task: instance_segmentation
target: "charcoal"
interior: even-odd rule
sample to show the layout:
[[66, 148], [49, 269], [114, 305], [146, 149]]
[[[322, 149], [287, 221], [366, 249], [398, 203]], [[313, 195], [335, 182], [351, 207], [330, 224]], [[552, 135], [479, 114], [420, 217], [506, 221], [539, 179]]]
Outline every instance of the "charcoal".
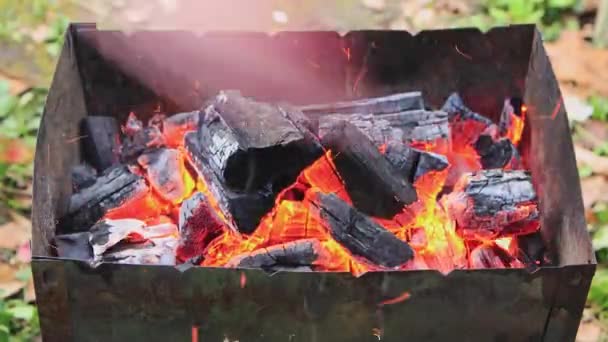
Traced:
[[449, 165], [448, 159], [444, 156], [436, 153], [430, 152], [420, 151], [420, 156], [414, 177], [414, 181], [418, 180], [418, 178], [424, 175], [429, 172], [434, 171], [441, 171], [446, 169]]
[[158, 126], [153, 125], [134, 132], [132, 136], [125, 136], [122, 143], [121, 152], [121, 161], [127, 163], [135, 160], [143, 153], [151, 149], [163, 147], [165, 146], [165, 140]]
[[143, 178], [130, 172], [126, 166], [117, 166], [107, 170], [92, 185], [71, 196], [67, 213], [59, 219], [58, 223], [59, 233], [65, 233], [86, 231], [96, 222], [109, 210], [119, 206], [129, 199], [143, 194], [149, 190]]
[[475, 144], [475, 148], [480, 157], [480, 161], [484, 169], [499, 169], [507, 167], [508, 165], [512, 168], [519, 168], [521, 161], [519, 153], [517, 149], [508, 138], [502, 138], [496, 141], [489, 135], [481, 135]]
[[142, 241], [158, 238], [162, 238], [177, 235], [177, 227], [170, 223], [161, 224], [153, 226], [146, 226], [145, 222], [134, 219], [120, 219], [118, 220], [104, 219], [93, 226], [90, 231], [89, 242], [92, 248], [94, 259], [99, 260], [109, 250], [120, 243], [127, 240]]
[[550, 261], [546, 259], [546, 248], [540, 232], [536, 232], [536, 233], [518, 236], [517, 239], [517, 246], [519, 247], [519, 251], [518, 256], [526, 265], [534, 267], [539, 267], [545, 265]]
[[185, 168], [183, 155], [179, 150], [175, 149], [160, 148], [145, 153], [138, 158], [138, 162], [146, 172], [147, 178], [152, 188], [155, 189], [159, 196], [171, 203], [175, 204], [179, 203], [188, 195], [192, 192], [194, 184]]
[[132, 137], [138, 132], [142, 130], [143, 130], [144, 126], [142, 121], [138, 119], [134, 112], [129, 113], [129, 115], [123, 127], [122, 125], [122, 132], [127, 136]]
[[89, 242], [90, 234], [89, 232], [81, 232], [77, 233], [55, 235], [54, 239], [54, 245], [56, 248], [57, 256], [61, 258], [71, 259], [87, 261], [91, 261], [93, 257], [93, 251]]
[[132, 244], [123, 244], [114, 248], [103, 255], [97, 260], [93, 262], [93, 267], [103, 262], [108, 262], [124, 264], [157, 265], [176, 265], [175, 251], [177, 244], [177, 239], [173, 236], [158, 238], [153, 238], [140, 243]]
[[455, 120], [472, 120], [477, 122], [482, 123], [487, 126], [493, 125], [492, 120], [480, 114], [474, 112], [467, 107], [462, 99], [458, 93], [453, 93], [448, 97], [441, 110], [447, 113], [450, 121]]
[[268, 270], [288, 270], [293, 268], [312, 267], [314, 263], [318, 258], [321, 250], [320, 242], [315, 239], [303, 239], [295, 241], [256, 250], [250, 253], [246, 253], [235, 257], [230, 260], [227, 265], [228, 267], [249, 268], [260, 268]]
[[186, 133], [197, 129], [200, 115], [200, 111], [193, 111], [191, 112], [178, 113], [164, 119], [162, 125], [162, 131], [164, 139], [168, 146], [173, 147], [177, 147], [183, 145], [183, 139]]
[[441, 171], [450, 166], [446, 157], [435, 153], [423, 151], [412, 148], [401, 142], [390, 142], [386, 145], [386, 149], [384, 155], [391, 165], [399, 171], [399, 175], [403, 176], [411, 183], [415, 182], [420, 177], [431, 171]]
[[223, 231], [224, 224], [213, 208], [204, 194], [200, 192], [197, 192], [181, 203], [178, 226], [180, 235], [177, 254], [183, 261], [197, 257], [202, 255], [206, 246], [215, 238], [220, 235]]
[[202, 156], [207, 160], [210, 168], [224, 184], [233, 190], [251, 192], [265, 188], [269, 188], [276, 192], [291, 184], [302, 170], [323, 154], [322, 149], [312, 134], [302, 131], [303, 126], [294, 123], [300, 119], [289, 117], [302, 116], [274, 105], [254, 101], [244, 97], [235, 91], [226, 91], [219, 94], [211, 104], [206, 107], [199, 123], [198, 142]]
[[492, 170], [484, 170], [471, 174], [465, 174], [455, 186], [454, 191], [445, 197], [445, 203], [450, 214], [456, 222], [458, 233], [465, 238], [480, 239], [494, 238], [500, 236], [507, 236], [529, 234], [539, 229], [539, 216], [537, 196], [533, 187], [529, 173], [522, 171], [507, 171], [494, 169]]
[[346, 189], [356, 208], [369, 215], [378, 217], [391, 218], [396, 214], [402, 211], [404, 207], [417, 199], [416, 192], [412, 184], [402, 177], [397, 169], [391, 165], [388, 161], [365, 135], [353, 125], [345, 121], [335, 123], [332, 128], [322, 139], [323, 146], [332, 151], [333, 160], [339, 174], [344, 181]]
[[487, 245], [480, 245], [472, 250], [469, 256], [469, 267], [475, 269], [485, 269], [490, 268], [498, 269], [522, 266], [521, 264], [517, 259], [513, 257], [506, 251], [500, 247], [494, 244]]
[[354, 255], [363, 258], [376, 265], [393, 268], [404, 264], [414, 257], [414, 252], [406, 242], [402, 241], [383, 227], [345, 202], [334, 194], [317, 193], [313, 195], [312, 203], [318, 210], [321, 221], [334, 239]]
[[381, 97], [371, 98], [367, 98], [358, 100], [301, 106], [299, 109], [311, 118], [315, 118], [323, 115], [332, 114], [386, 114], [414, 110], [424, 110], [424, 103], [421, 92], [413, 92], [399, 93]]
[[100, 172], [110, 167], [119, 163], [120, 156], [119, 153], [120, 149], [119, 144], [119, 126], [115, 118], [106, 116], [88, 116], [81, 120], [81, 132], [82, 138], [81, 142], [85, 160], [96, 169]]
[[277, 195], [268, 189], [263, 189], [248, 193], [234, 191], [227, 187], [210, 168], [208, 162], [201, 154], [197, 139], [196, 132], [189, 132], [185, 138], [185, 145], [189, 160], [201, 179], [204, 180], [214, 198], [217, 202], [219, 208], [226, 219], [229, 227], [233, 230], [248, 234], [253, 232], [257, 227], [261, 219], [274, 205], [274, 198]]
[[322, 137], [327, 134], [336, 123], [342, 121], [346, 121], [352, 124], [360, 130], [379, 147], [387, 143], [392, 141], [408, 143], [417, 142], [433, 142], [439, 140], [447, 140], [449, 135], [449, 130], [447, 116], [446, 112], [436, 111], [432, 111], [416, 110], [383, 115], [361, 114], [335, 114], [323, 116], [319, 120], [319, 136]]
[[97, 177], [97, 173], [95, 169], [87, 164], [80, 164], [73, 167], [71, 171], [72, 181], [72, 188], [74, 192], [75, 192], [93, 185], [95, 182]]

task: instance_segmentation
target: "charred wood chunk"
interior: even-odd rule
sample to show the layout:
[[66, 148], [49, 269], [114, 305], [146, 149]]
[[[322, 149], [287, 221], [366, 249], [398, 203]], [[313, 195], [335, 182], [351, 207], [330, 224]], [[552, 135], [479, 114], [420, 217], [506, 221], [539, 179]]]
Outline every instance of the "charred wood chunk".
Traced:
[[154, 125], [137, 131], [131, 136], [125, 136], [122, 143], [121, 152], [121, 160], [124, 162], [129, 162], [137, 159], [142, 153], [151, 149], [159, 148], [165, 146], [165, 142], [164, 137], [158, 126]]
[[81, 122], [82, 147], [84, 152], [85, 160], [100, 172], [114, 165], [119, 163], [119, 153], [120, 149], [119, 142], [119, 127], [115, 118], [106, 116], [89, 116], [84, 118]]
[[111, 209], [120, 206], [128, 200], [142, 195], [149, 190], [143, 178], [130, 172], [126, 166], [118, 166], [108, 170], [97, 179], [94, 184], [71, 196], [67, 213], [59, 219], [58, 226], [59, 232], [64, 233], [86, 231], [106, 213]]
[[490, 135], [481, 135], [475, 144], [475, 148], [479, 155], [481, 164], [484, 169], [495, 169], [504, 168], [508, 166], [511, 168], [519, 168], [521, 163], [521, 159], [517, 149], [508, 138], [504, 138], [494, 141]]
[[300, 268], [304, 266], [312, 267], [314, 263], [318, 258], [321, 250], [320, 242], [315, 239], [303, 239], [295, 241], [256, 250], [250, 253], [246, 253], [235, 257], [230, 260], [227, 265], [228, 267], [249, 268], [260, 268], [270, 270], [283, 269], [291, 269]]
[[449, 117], [450, 121], [455, 120], [472, 120], [477, 122], [482, 123], [486, 126], [489, 126], [493, 124], [492, 120], [480, 114], [474, 112], [465, 105], [464, 102], [458, 93], [452, 93], [448, 98], [442, 107], [442, 111], [447, 112]]
[[233, 191], [225, 185], [211, 169], [206, 159], [201, 154], [196, 135], [196, 131], [186, 134], [185, 145], [189, 159], [197, 173], [204, 181], [217, 203], [219, 208], [226, 219], [229, 227], [233, 230], [248, 234], [254, 231], [257, 227], [261, 219], [274, 205], [274, 199], [276, 194], [267, 189], [263, 189], [248, 193]]
[[454, 191], [445, 198], [446, 204], [449, 212], [456, 221], [458, 234], [466, 238], [481, 239], [494, 238], [498, 236], [507, 236], [529, 234], [539, 229], [539, 215], [537, 197], [529, 173], [522, 171], [506, 171], [493, 169], [495, 170], [483, 170], [473, 174], [467, 174], [462, 177], [455, 186]]
[[323, 116], [319, 120], [319, 136], [323, 137], [337, 122], [346, 121], [352, 124], [364, 133], [378, 146], [394, 141], [407, 143], [416, 142], [429, 142], [440, 140], [448, 139], [449, 135], [449, 131], [447, 113], [439, 111], [431, 111], [418, 110], [380, 115], [362, 114], [335, 114]]
[[369, 215], [380, 217], [389, 218], [402, 211], [404, 207], [417, 199], [416, 192], [412, 184], [402, 177], [397, 169], [393, 167], [368, 138], [352, 124], [343, 121], [335, 124], [332, 128], [322, 139], [323, 146], [332, 151], [333, 159], [339, 174], [344, 181], [346, 189], [356, 208]]
[[364, 114], [384, 114], [415, 110], [421, 110], [425, 109], [421, 92], [413, 92], [399, 93], [381, 97], [371, 98], [349, 101], [309, 105], [299, 107], [299, 109], [311, 118], [316, 118], [323, 115], [332, 114], [353, 114], [357, 113]]
[[57, 256], [61, 258], [73, 259], [87, 261], [92, 260], [93, 256], [92, 248], [89, 242], [90, 235], [89, 232], [81, 232], [77, 233], [56, 235], [54, 238], [54, 245], [56, 248]]
[[517, 245], [519, 248], [518, 256], [527, 266], [538, 267], [544, 266], [551, 263], [547, 256], [545, 244], [539, 231], [532, 234], [517, 236]]
[[178, 113], [164, 119], [162, 125], [162, 131], [164, 139], [168, 146], [173, 147], [182, 146], [184, 137], [187, 132], [194, 131], [197, 129], [200, 115], [200, 111]]
[[183, 261], [200, 256], [202, 255], [207, 245], [215, 238], [223, 232], [224, 223], [212, 207], [206, 196], [202, 192], [197, 192], [181, 204], [179, 215], [179, 242], [177, 252], [178, 257]]
[[392, 166], [399, 170], [399, 174], [406, 178], [411, 183], [415, 182], [418, 178], [427, 173], [433, 171], [441, 171], [447, 168], [449, 165], [447, 158], [442, 155], [430, 152], [423, 151], [412, 148], [401, 142], [389, 142], [386, 146], [384, 157], [390, 162]]
[[312, 135], [301, 131], [301, 127], [288, 118], [291, 114], [277, 106], [248, 99], [233, 91], [220, 93], [212, 104], [205, 108], [198, 130], [199, 145], [203, 156], [208, 162], [210, 168], [226, 185], [236, 191], [250, 192], [269, 187], [276, 193], [293, 182], [301, 171], [324, 153], [316, 141], [311, 141]]
[[512, 256], [505, 250], [494, 244], [489, 245], [479, 245], [471, 251], [469, 258], [469, 264], [470, 268], [477, 269], [493, 268], [498, 269], [516, 267], [521, 267], [524, 265], [518, 260]]
[[108, 262], [124, 264], [155, 265], [176, 265], [175, 253], [177, 245], [177, 238], [173, 236], [166, 236], [168, 237], [155, 238], [143, 241], [138, 243], [120, 244], [116, 246], [104, 254], [98, 259], [93, 262], [94, 265], [104, 262]]
[[147, 178], [152, 188], [156, 190], [159, 195], [166, 200], [174, 204], [179, 203], [193, 191], [194, 183], [185, 167], [182, 153], [176, 149], [170, 149], [162, 148], [147, 152], [138, 158], [138, 162], [146, 172]]
[[316, 193], [311, 203], [318, 209], [321, 220], [335, 240], [356, 256], [361, 257], [376, 265], [393, 268], [402, 265], [414, 257], [414, 252], [406, 242], [400, 240], [394, 235], [365, 215], [355, 209], [334, 194]]
[[72, 188], [75, 193], [80, 190], [88, 187], [94, 184], [97, 177], [97, 173], [95, 169], [87, 164], [80, 164], [73, 167], [71, 171], [72, 181]]
[[[177, 229], [174, 225], [169, 223], [152, 226], [146, 226], [145, 222], [134, 219], [126, 219], [114, 220], [106, 219], [97, 223], [91, 228], [89, 236], [89, 242], [93, 251], [93, 259], [95, 262], [104, 261], [108, 261], [107, 256], [114, 254], [119, 250], [130, 249], [140, 246], [130, 246], [150, 242], [154, 244], [156, 239], [174, 238], [177, 234]], [[110, 259], [116, 260], [115, 255]]]
[[448, 159], [443, 155], [431, 152], [420, 151], [420, 157], [417, 165], [416, 172], [414, 176], [414, 181], [418, 180], [418, 178], [424, 175], [429, 172], [434, 171], [441, 171], [446, 169], [449, 165]]

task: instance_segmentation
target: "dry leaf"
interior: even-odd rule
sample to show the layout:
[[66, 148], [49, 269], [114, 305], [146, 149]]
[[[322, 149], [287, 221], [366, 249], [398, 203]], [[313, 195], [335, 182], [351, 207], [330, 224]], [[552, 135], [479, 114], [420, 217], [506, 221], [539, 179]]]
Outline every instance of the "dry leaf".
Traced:
[[604, 96], [608, 96], [608, 73], [604, 72], [608, 69], [608, 50], [595, 48], [593, 45], [584, 40], [583, 32], [578, 31], [564, 31], [556, 42], [546, 44], [547, 52], [550, 58], [554, 70], [558, 79], [561, 83], [574, 85], [574, 91], [585, 96], [596, 94]]
[[13, 164], [24, 164], [28, 163], [32, 161], [34, 156], [34, 152], [33, 148], [25, 144], [22, 140], [18, 139], [11, 139], [3, 137], [0, 137], [0, 162], [4, 163]]
[[608, 158], [599, 156], [593, 152], [583, 148], [575, 145], [575, 152], [577, 161], [577, 165], [582, 165], [590, 167], [594, 174], [608, 175]]
[[10, 249], [15, 250], [31, 239], [31, 224], [30, 220], [14, 212], [10, 212], [10, 214], [12, 221], [9, 222], [0, 226], [0, 248]]
[[33, 280], [34, 279], [30, 278], [24, 290], [24, 300], [29, 303], [34, 302], [36, 299], [35, 289]]
[[0, 263], [0, 300], [11, 296], [15, 294], [25, 287], [26, 283], [16, 278], [17, 269], [7, 264]]
[[600, 202], [608, 202], [608, 182], [604, 176], [598, 175], [588, 177], [581, 180], [582, 193], [584, 202], [585, 208], [591, 208], [595, 203]]
[[602, 333], [602, 329], [596, 321], [590, 321], [586, 322], [582, 322], [580, 325], [576, 338], [576, 342], [595, 342], [600, 341], [601, 333]]

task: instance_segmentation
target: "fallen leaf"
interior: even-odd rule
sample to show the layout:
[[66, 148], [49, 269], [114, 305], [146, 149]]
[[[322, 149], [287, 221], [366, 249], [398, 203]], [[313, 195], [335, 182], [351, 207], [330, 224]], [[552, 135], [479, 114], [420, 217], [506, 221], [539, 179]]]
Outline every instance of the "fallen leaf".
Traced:
[[590, 167], [595, 174], [608, 175], [608, 157], [602, 157], [597, 155], [593, 152], [583, 148], [575, 145], [574, 147], [577, 161], [577, 165], [581, 166], [582, 165]]
[[31, 262], [31, 256], [32, 256], [31, 252], [31, 248], [30, 241], [27, 241], [23, 243], [17, 248], [16, 258], [18, 262], [23, 263], [27, 263]]
[[34, 156], [34, 152], [33, 148], [25, 144], [24, 140], [16, 139], [11, 139], [3, 137], [0, 137], [0, 162], [10, 164], [24, 164], [28, 163], [32, 161]]
[[602, 332], [601, 326], [595, 321], [591, 321], [587, 322], [583, 322], [580, 324], [578, 332], [576, 338], [576, 342], [595, 342], [600, 341], [600, 337]]
[[584, 204], [585, 208], [591, 208], [595, 203], [600, 202], [608, 202], [608, 180], [604, 176], [600, 175], [593, 175], [595, 176], [588, 177], [581, 180], [581, 185]]
[[7, 264], [1, 263], [0, 266], [0, 300], [11, 296], [15, 294], [25, 287], [26, 283], [16, 278], [17, 269]]
[[15, 250], [31, 239], [31, 224], [30, 220], [14, 212], [10, 212], [11, 221], [0, 226], [0, 248], [10, 249]]
[[603, 72], [608, 69], [608, 50], [596, 48], [585, 40], [582, 32], [578, 31], [564, 31], [556, 42], [546, 44], [546, 49], [557, 77], [560, 82], [566, 84], [572, 84], [575, 90], [579, 95], [588, 96], [596, 94], [603, 96], [608, 96], [608, 73]]
[[33, 279], [30, 279], [30, 281], [28, 281], [27, 285], [24, 290], [24, 300], [29, 303], [34, 302], [36, 299], [35, 289]]
[[584, 121], [588, 119], [592, 115], [593, 111], [593, 107], [576, 95], [564, 94], [563, 98], [564, 100], [564, 105], [570, 121]]

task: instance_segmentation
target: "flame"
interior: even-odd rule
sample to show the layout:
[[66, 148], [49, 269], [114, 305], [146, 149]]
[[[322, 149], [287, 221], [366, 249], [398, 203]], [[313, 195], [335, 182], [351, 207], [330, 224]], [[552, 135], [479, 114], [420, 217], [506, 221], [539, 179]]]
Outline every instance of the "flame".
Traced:
[[528, 107], [522, 106], [521, 111], [521, 117], [513, 113], [510, 113], [511, 119], [511, 125], [508, 129], [506, 136], [510, 139], [515, 146], [517, 146], [521, 140], [524, 129], [525, 119], [525, 115]]
[[[451, 126], [451, 138], [430, 142], [412, 142], [412, 147], [422, 150], [446, 155], [451, 166], [443, 171], [433, 171], [420, 176], [414, 184], [418, 197], [417, 201], [409, 205], [391, 219], [371, 218], [410, 246], [415, 252], [414, 259], [398, 268], [402, 270], [413, 269], [436, 269], [444, 273], [455, 269], [470, 268], [470, 248], [478, 246], [498, 246], [514, 256], [518, 254], [517, 240], [510, 236], [491, 239], [481, 236], [470, 237], [457, 234], [456, 224], [440, 201], [441, 193], [452, 188], [462, 173], [482, 170], [474, 144], [480, 134], [489, 134], [494, 138], [498, 138], [498, 130], [488, 131], [484, 124], [473, 120], [456, 120]], [[304, 239], [314, 239], [319, 241], [318, 256], [313, 266], [316, 271], [329, 271], [350, 272], [356, 276], [383, 268], [353, 255], [332, 237], [311, 203], [312, 196], [318, 192], [335, 194], [347, 203], [353, 204], [334, 164], [332, 151], [327, 151], [324, 155], [303, 170], [292, 185], [283, 190], [277, 195], [274, 206], [261, 220], [256, 230], [250, 235], [239, 234], [225, 225], [221, 234], [206, 246], [200, 246], [204, 252], [202, 266], [226, 266], [233, 258], [259, 249]], [[177, 224], [180, 203], [167, 203], [152, 189], [105, 214], [105, 218], [138, 218], [151, 223], [172, 222]], [[223, 221], [228, 222], [204, 180], [200, 177], [194, 177], [187, 166], [180, 169], [187, 190], [182, 200], [189, 197], [194, 191], [202, 192], [208, 199], [211, 207]], [[522, 105], [521, 116], [512, 115], [511, 126], [505, 134], [515, 145], [521, 140], [527, 108]], [[174, 127], [167, 134], [172, 147], [176, 147], [188, 162], [188, 155], [183, 148], [183, 135], [189, 130]], [[396, 303], [408, 299], [410, 294], [406, 292], [401, 296], [381, 303], [381, 305]], [[132, 130], [139, 129], [139, 121], [132, 114], [126, 127]], [[524, 265], [513, 257], [510, 267], [520, 267]], [[247, 277], [242, 273], [240, 280], [241, 287], [245, 287]], [[344, 54], [350, 59], [350, 49], [344, 48]], [[526, 232], [538, 229], [538, 225], [527, 228]], [[386, 148], [384, 144], [379, 149], [382, 154]], [[521, 209], [525, 215], [526, 206]], [[537, 209], [531, 206], [529, 210]]]

